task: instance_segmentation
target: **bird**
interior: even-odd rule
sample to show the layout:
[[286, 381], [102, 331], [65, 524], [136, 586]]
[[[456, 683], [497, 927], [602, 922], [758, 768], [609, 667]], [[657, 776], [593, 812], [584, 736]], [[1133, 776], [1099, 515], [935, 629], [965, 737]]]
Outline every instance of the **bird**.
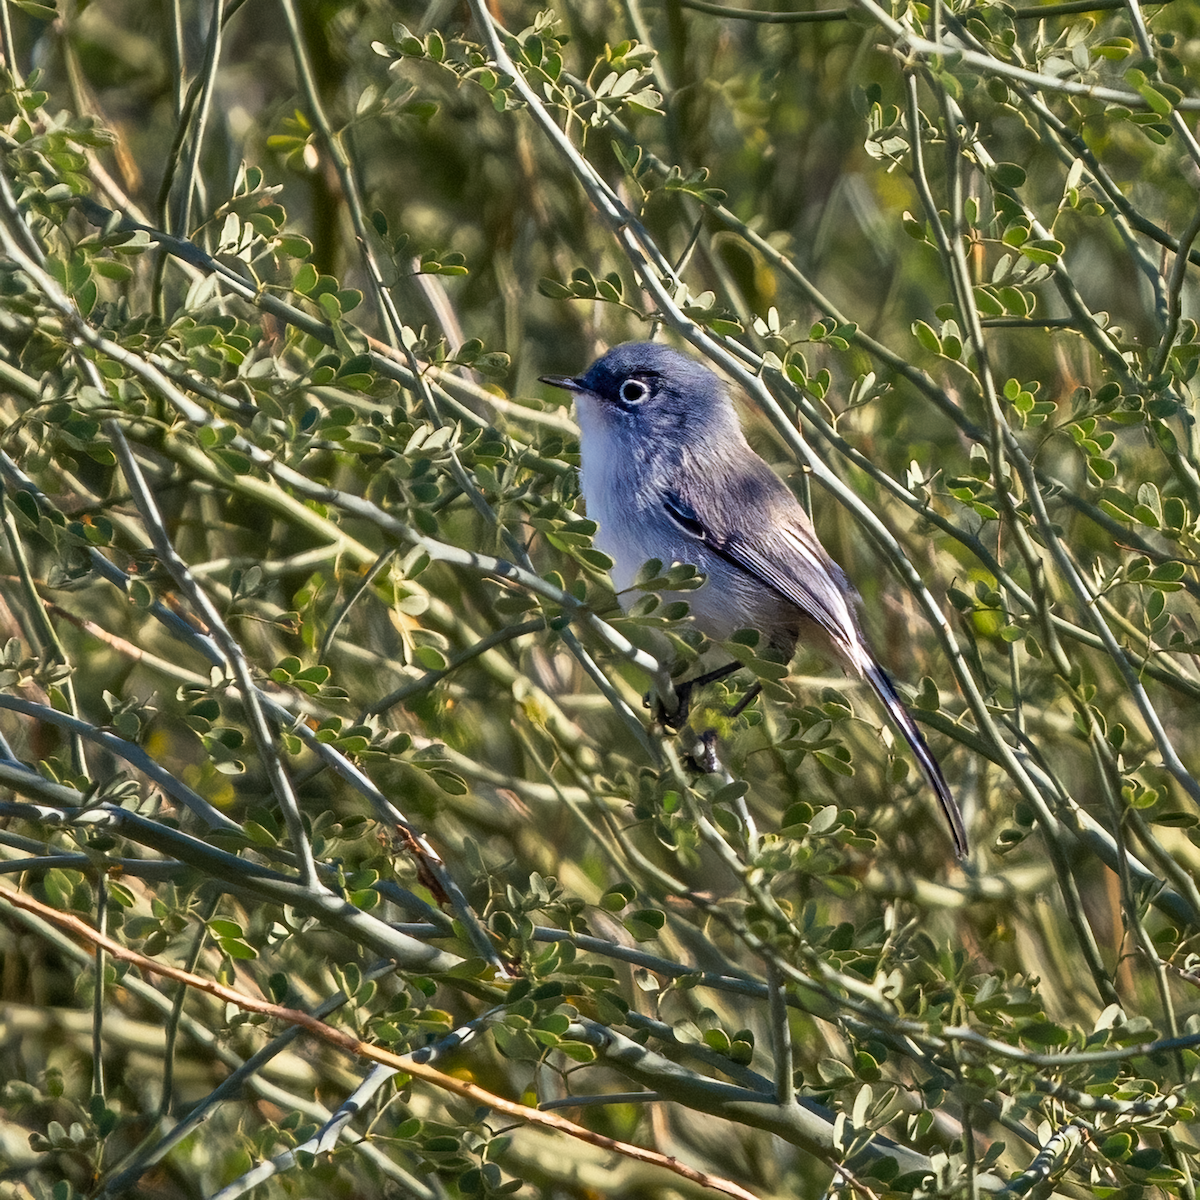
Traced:
[[[613, 560], [611, 578], [619, 597], [628, 592], [647, 560], [692, 564], [706, 581], [687, 596], [692, 617], [705, 635], [720, 642], [740, 629], [753, 629], [790, 660], [800, 642], [814, 647], [868, 683], [913, 754], [939, 802], [959, 858], [966, 859], [970, 847], [962, 815], [937, 760], [860, 629], [856, 589], [821, 545], [809, 516], [784, 481], [747, 443], [726, 384], [704, 364], [661, 343], [631, 342], [609, 349], [580, 376], [543, 375], [540, 381], [573, 393], [581, 435], [581, 486], [588, 516], [598, 524], [594, 544]], [[705, 683], [738, 668], [735, 664], [702, 677]]]

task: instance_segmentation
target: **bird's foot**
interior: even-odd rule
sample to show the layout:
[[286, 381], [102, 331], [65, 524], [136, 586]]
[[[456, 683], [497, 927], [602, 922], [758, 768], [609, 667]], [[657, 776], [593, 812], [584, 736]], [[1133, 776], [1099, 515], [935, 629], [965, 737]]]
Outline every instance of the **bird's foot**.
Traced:
[[690, 767], [700, 773], [709, 774], [718, 772], [721, 768], [717, 753], [717, 747], [718, 735], [716, 729], [708, 729], [698, 735], [695, 746], [687, 756], [686, 761]]
[[[731, 662], [711, 671], [676, 685], [675, 690], [677, 704], [673, 711], [667, 712], [659, 697], [654, 699], [655, 719], [672, 732], [678, 732], [686, 723], [690, 713], [692, 693], [698, 688], [726, 677], [742, 667], [739, 662]], [[732, 717], [739, 715], [761, 690], [761, 685], [756, 683], [726, 715]], [[648, 708], [651, 704], [651, 698], [648, 694], [644, 701]]]
[[691, 694], [696, 681], [689, 681], [676, 686], [675, 691], [676, 706], [669, 712], [658, 694], [648, 693], [643, 699], [644, 706], [653, 708], [655, 721], [673, 733], [677, 733], [685, 725], [690, 714], [691, 704]]

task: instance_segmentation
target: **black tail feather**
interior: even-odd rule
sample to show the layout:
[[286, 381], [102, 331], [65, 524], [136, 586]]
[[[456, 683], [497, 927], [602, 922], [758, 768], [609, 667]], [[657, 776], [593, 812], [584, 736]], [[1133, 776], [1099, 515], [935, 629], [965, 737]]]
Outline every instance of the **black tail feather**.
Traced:
[[871, 663], [864, 671], [864, 675], [883, 703], [893, 723], [909, 745], [921, 768], [936, 795], [951, 832], [957, 857], [964, 860], [968, 854], [968, 839], [961, 812], [946, 782], [938, 763], [887, 674], [877, 663]]

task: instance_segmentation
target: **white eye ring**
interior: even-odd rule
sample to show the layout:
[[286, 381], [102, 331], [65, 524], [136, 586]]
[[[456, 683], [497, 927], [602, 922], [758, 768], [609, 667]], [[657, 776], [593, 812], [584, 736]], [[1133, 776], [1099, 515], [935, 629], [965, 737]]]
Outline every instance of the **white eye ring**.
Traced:
[[650, 396], [650, 388], [643, 380], [632, 378], [622, 382], [618, 391], [619, 398], [624, 404], [635, 405], [643, 402]]

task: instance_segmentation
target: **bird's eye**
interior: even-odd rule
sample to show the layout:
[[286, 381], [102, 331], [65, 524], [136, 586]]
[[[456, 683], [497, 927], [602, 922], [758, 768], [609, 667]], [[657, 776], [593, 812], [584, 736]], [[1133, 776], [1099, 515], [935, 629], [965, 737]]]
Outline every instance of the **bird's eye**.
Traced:
[[632, 378], [622, 382], [619, 389], [619, 396], [622, 402], [629, 405], [635, 405], [643, 402], [650, 396], [650, 389], [647, 383], [640, 379]]

